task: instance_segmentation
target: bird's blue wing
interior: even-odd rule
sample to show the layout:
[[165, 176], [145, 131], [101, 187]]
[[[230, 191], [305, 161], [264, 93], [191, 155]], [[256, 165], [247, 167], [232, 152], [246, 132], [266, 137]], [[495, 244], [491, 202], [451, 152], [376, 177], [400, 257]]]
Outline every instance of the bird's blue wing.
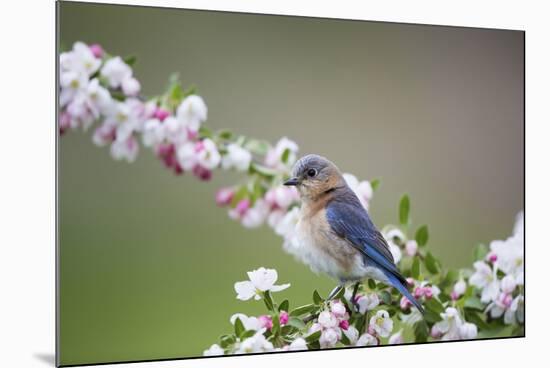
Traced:
[[327, 221], [335, 234], [345, 240], [362, 253], [370, 263], [392, 273], [396, 273], [399, 279], [403, 279], [394, 263], [394, 260], [387, 243], [370, 219], [368, 214], [355, 196], [351, 194], [345, 198], [334, 199], [327, 204], [326, 211]]
[[350, 191], [339, 196], [328, 203], [326, 207], [326, 218], [333, 232], [339, 237], [345, 240], [352, 246], [362, 253], [370, 266], [374, 266], [381, 270], [386, 276], [389, 282], [405, 296], [421, 313], [425, 313], [420, 303], [411, 295], [406, 286], [406, 281], [399, 271], [395, 263], [386, 241], [372, 222], [367, 212], [363, 207], [353, 192]]

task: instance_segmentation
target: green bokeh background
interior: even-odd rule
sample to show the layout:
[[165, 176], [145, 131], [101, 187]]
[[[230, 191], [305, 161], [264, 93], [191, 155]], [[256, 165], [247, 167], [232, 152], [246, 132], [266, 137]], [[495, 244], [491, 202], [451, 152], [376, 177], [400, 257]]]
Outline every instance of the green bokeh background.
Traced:
[[[196, 84], [209, 107], [208, 126], [214, 129], [226, 128], [274, 142], [283, 135], [298, 141], [302, 153], [321, 153], [360, 178], [382, 178], [382, 185], [371, 204], [371, 213], [378, 226], [397, 222], [397, 201], [404, 192], [411, 194], [413, 222], [430, 225], [430, 248], [450, 267], [464, 267], [471, 263], [474, 244], [510, 235], [515, 215], [523, 206], [524, 159], [523, 118], [523, 32], [212, 12], [82, 4], [60, 3], [60, 43], [69, 47], [77, 40], [100, 44], [112, 54], [138, 56], [135, 74], [141, 81], [145, 96], [163, 92], [171, 72], [179, 72], [184, 84]], [[229, 318], [234, 312], [258, 313], [263, 309], [261, 303], [236, 301], [232, 283], [246, 279], [246, 271], [262, 266], [278, 269], [280, 282], [291, 282], [293, 287], [275, 296], [289, 298], [295, 305], [307, 303], [314, 287], [327, 294], [335, 283], [323, 276], [317, 276], [282, 251], [281, 240], [267, 228], [248, 231], [229, 219], [213, 202], [215, 189], [238, 181], [238, 175], [217, 173], [211, 182], [203, 184], [190, 175], [175, 178], [148, 150], [142, 150], [135, 164], [112, 161], [107, 150], [93, 146], [90, 133], [71, 132], [59, 140], [60, 322], [60, 363], [67, 364], [196, 356], [230, 329]]]

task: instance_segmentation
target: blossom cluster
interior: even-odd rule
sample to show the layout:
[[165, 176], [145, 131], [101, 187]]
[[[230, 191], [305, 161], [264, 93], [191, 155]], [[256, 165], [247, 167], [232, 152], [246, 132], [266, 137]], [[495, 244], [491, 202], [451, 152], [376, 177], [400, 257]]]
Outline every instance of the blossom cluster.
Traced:
[[469, 283], [482, 292], [480, 300], [484, 304], [488, 304], [485, 311], [494, 319], [502, 317], [505, 324], [509, 325], [523, 322], [524, 314], [524, 296], [523, 292], [524, 278], [524, 255], [523, 251], [524, 225], [523, 213], [520, 213], [517, 217], [512, 235], [505, 240], [495, 240], [490, 243], [490, 249], [484, 257], [474, 263], [474, 272], [469, 279]]

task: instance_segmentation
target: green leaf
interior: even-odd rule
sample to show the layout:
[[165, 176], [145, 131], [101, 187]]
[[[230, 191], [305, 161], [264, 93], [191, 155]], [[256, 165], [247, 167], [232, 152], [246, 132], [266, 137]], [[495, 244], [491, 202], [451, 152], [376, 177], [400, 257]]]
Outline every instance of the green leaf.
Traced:
[[485, 307], [481, 302], [480, 299], [474, 296], [470, 297], [464, 301], [464, 307], [467, 308], [476, 309], [482, 311], [486, 308]]
[[427, 243], [429, 236], [428, 229], [427, 225], [422, 225], [417, 231], [415, 235], [415, 239], [419, 246], [423, 246]]
[[489, 251], [488, 247], [485, 244], [479, 243], [474, 250], [474, 259], [475, 261], [479, 260], [483, 260], [488, 253]]
[[442, 290], [452, 285], [457, 281], [459, 276], [459, 272], [455, 270], [449, 270], [445, 275], [444, 279], [443, 280], [439, 285], [441, 290]]
[[249, 337], [250, 337], [254, 336], [257, 331], [253, 330], [248, 330], [244, 332], [239, 336], [240, 340], [243, 340]]
[[344, 297], [345, 293], [345, 287], [341, 287], [338, 292], [334, 295], [332, 299], [335, 300], [342, 299]]
[[379, 296], [383, 303], [387, 305], [391, 305], [392, 298], [390, 293], [388, 291], [384, 290], [379, 293]]
[[367, 283], [370, 290], [375, 290], [377, 285], [376, 286], [376, 282], [372, 279], [368, 279]]
[[421, 321], [416, 322], [413, 327], [414, 330], [415, 342], [426, 342], [429, 334], [427, 322], [423, 320], [419, 320]]
[[252, 162], [249, 169], [252, 173], [257, 173], [267, 177], [273, 177], [277, 175], [279, 173], [275, 170], [259, 164], [255, 162]]
[[411, 268], [411, 275], [414, 279], [418, 279], [420, 275], [420, 261], [419, 257], [414, 257], [413, 262]]
[[219, 138], [226, 140], [228, 140], [232, 138], [233, 134], [231, 131], [227, 130], [219, 130], [217, 134]]
[[225, 348], [235, 343], [236, 341], [236, 337], [233, 335], [224, 335], [220, 337], [220, 346], [223, 348]]
[[314, 290], [313, 295], [313, 302], [318, 305], [322, 304], [324, 300], [323, 299], [319, 294], [317, 290]]
[[274, 305], [274, 303], [270, 293], [269, 290], [268, 290], [263, 293], [263, 299], [266, 306], [268, 310], [273, 311], [275, 310]]
[[279, 315], [280, 314], [276, 313], [271, 316], [273, 326], [272, 327], [271, 331], [273, 335], [278, 335], [280, 330], [280, 322]]
[[307, 343], [311, 343], [319, 340], [319, 339], [321, 335], [321, 331], [319, 330], [305, 337], [306, 344]]
[[281, 156], [281, 161], [285, 164], [287, 163], [291, 152], [289, 148], [285, 149]]
[[212, 138], [213, 136], [213, 134], [211, 130], [203, 126], [202, 125], [199, 129], [199, 136], [202, 138]]
[[129, 66], [134, 66], [137, 60], [137, 57], [135, 55], [131, 55], [124, 58], [124, 62]]
[[482, 330], [486, 330], [490, 328], [485, 319], [485, 316], [481, 313], [471, 309], [465, 307], [464, 312], [464, 316], [466, 321], [473, 323], [478, 326], [478, 329]]
[[439, 271], [438, 262], [435, 258], [431, 253], [432, 252], [427, 252], [424, 261], [424, 263], [428, 271], [433, 274], [437, 274]]
[[305, 323], [299, 318], [297, 317], [290, 317], [287, 323], [287, 325], [289, 325], [301, 330], [306, 327]]
[[445, 308], [444, 307], [436, 298], [432, 297], [433, 298], [427, 299], [423, 303], [426, 309], [432, 311], [438, 315], [444, 312]]
[[288, 311], [289, 309], [289, 301], [285, 299], [279, 306], [278, 309], [280, 311]]
[[243, 324], [243, 323], [239, 317], [238, 316], [235, 320], [234, 327], [235, 335], [239, 337], [245, 332], [245, 328]]
[[399, 208], [399, 220], [402, 225], [407, 225], [409, 222], [410, 202], [409, 196], [405, 194], [406, 195], [403, 195], [400, 201]]
[[295, 316], [297, 317], [311, 312], [317, 309], [317, 308], [318, 307], [313, 304], [308, 304], [296, 308], [290, 312], [290, 316]]
[[381, 184], [381, 180], [378, 178], [376, 178], [372, 180], [371, 179], [370, 183], [373, 190], [374, 191], [375, 191], [379, 188]]

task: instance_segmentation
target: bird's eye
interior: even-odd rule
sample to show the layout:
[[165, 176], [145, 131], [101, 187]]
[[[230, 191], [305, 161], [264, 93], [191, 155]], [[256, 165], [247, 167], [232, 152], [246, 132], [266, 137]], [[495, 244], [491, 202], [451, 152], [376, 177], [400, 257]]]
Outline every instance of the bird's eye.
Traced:
[[309, 169], [307, 172], [307, 175], [310, 177], [315, 177], [317, 174], [317, 170], [312, 168], [313, 169]]

